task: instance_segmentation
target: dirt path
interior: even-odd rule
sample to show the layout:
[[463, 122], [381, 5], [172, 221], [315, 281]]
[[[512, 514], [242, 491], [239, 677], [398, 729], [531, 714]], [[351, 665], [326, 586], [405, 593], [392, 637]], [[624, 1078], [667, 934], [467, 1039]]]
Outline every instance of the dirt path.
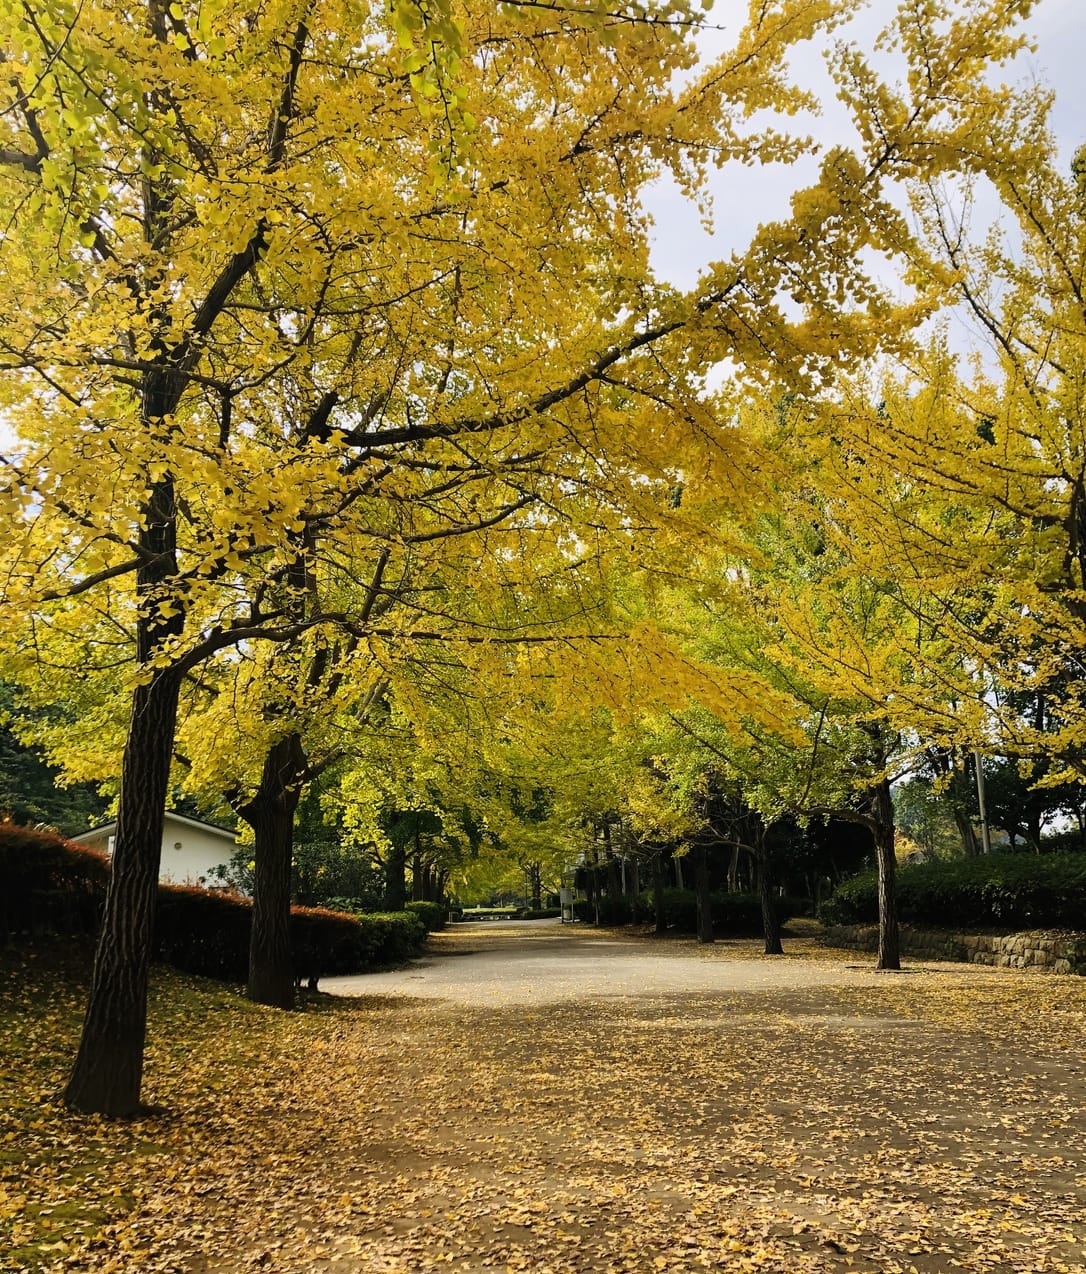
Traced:
[[[475, 925], [441, 936], [428, 959], [397, 973], [327, 984], [345, 998], [293, 1059], [292, 1152], [284, 1155], [280, 1110], [267, 1129], [245, 1111], [220, 1167], [213, 1138], [204, 1147], [209, 1187], [202, 1197], [163, 1201], [175, 1239], [157, 1268], [211, 1271], [263, 1268], [285, 1271], [697, 1271], [1008, 1271], [1086, 1271], [1086, 1116], [1083, 1111], [1086, 996], [1081, 980], [947, 966], [881, 976], [864, 957], [792, 942], [785, 958], [761, 958], [753, 942], [701, 947], [544, 926]], [[216, 1194], [216, 1172], [230, 1172], [231, 1197]]]

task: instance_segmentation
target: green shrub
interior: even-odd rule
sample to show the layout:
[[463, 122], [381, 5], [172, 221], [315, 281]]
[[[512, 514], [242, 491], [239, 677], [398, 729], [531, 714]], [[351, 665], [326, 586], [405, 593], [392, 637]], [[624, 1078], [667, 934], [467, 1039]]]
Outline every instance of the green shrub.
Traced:
[[[245, 981], [248, 974], [248, 953], [252, 902], [237, 895], [205, 891], [197, 888], [159, 885], [156, 919], [155, 958], [185, 971], [227, 981]], [[408, 912], [356, 915], [320, 908], [292, 907], [290, 922], [292, 953], [296, 976], [305, 979], [369, 972], [403, 963], [420, 948], [426, 936], [422, 920]]]
[[[720, 936], [756, 936], [762, 932], [762, 919], [759, 895], [747, 893], [715, 893], [710, 896], [711, 917], [714, 933]], [[695, 933], [697, 928], [697, 911], [696, 894], [693, 890], [669, 888], [663, 891], [663, 913], [666, 927], [681, 933]], [[654, 897], [651, 891], [645, 891], [639, 897], [637, 903], [637, 916], [640, 923], [650, 923], [655, 921]], [[790, 914], [783, 907], [780, 914]]]
[[636, 899], [624, 896], [601, 895], [593, 901], [582, 899], [575, 900], [572, 907], [574, 919], [587, 923], [598, 923], [602, 926], [620, 926], [636, 922]]
[[373, 904], [361, 898], [346, 896], [327, 897], [322, 900], [318, 909], [322, 909], [340, 913], [355, 915], [363, 914], [372, 909]]
[[[897, 903], [899, 919], [907, 923], [954, 929], [1086, 928], [1086, 855], [992, 855], [978, 858], [915, 864], [900, 869], [897, 878]], [[828, 924], [862, 924], [878, 922], [877, 874], [867, 872], [842, 883], [821, 909], [820, 916]]]
[[374, 913], [352, 915], [313, 908], [292, 908], [292, 943], [296, 970], [304, 979], [372, 971], [401, 964], [415, 954], [425, 940], [426, 932], [420, 918], [408, 912]]
[[557, 918], [561, 916], [561, 908], [545, 908], [539, 909], [523, 908], [517, 912], [517, 918], [524, 920], [549, 919]]
[[763, 921], [760, 895], [749, 893], [724, 893], [711, 895], [711, 913], [714, 932], [720, 936], [757, 936], [763, 932]]
[[[662, 891], [663, 916], [665, 927], [683, 933], [691, 933], [696, 931], [696, 893], [692, 890], [669, 887]], [[654, 923], [656, 918], [655, 901], [653, 891], [644, 891], [638, 896], [635, 914], [638, 923]]]
[[438, 932], [444, 928], [448, 920], [448, 911], [441, 903], [419, 900], [406, 902], [405, 910], [419, 916], [428, 932]]
[[356, 917], [363, 931], [366, 945], [373, 967], [399, 964], [411, 957], [421, 946], [426, 936], [426, 928], [419, 916], [407, 911], [387, 913], [370, 913]]

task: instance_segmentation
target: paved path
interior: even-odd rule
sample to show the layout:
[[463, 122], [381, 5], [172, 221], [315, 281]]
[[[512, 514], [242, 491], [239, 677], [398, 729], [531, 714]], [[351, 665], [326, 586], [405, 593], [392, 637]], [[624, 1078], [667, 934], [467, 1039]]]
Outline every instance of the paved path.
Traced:
[[761, 940], [730, 940], [703, 947], [694, 942], [670, 939], [661, 942], [552, 921], [462, 922], [431, 938], [427, 955], [403, 969], [387, 973], [325, 979], [320, 990], [333, 995], [407, 995], [477, 1007], [565, 1002], [599, 998], [623, 998], [698, 992], [751, 992], [816, 987], [871, 986], [885, 977], [874, 972], [874, 957], [857, 952], [842, 962], [841, 953], [820, 952], [809, 940], [785, 943], [792, 957], [801, 954], [803, 959], [766, 957], [761, 951]]

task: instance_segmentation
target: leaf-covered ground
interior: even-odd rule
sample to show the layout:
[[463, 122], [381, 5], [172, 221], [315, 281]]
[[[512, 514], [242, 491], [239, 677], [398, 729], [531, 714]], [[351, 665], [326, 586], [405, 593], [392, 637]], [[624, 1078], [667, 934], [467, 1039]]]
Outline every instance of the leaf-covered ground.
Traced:
[[[1078, 979], [945, 966], [877, 976], [855, 967], [868, 957], [823, 951], [803, 940], [783, 959], [791, 985], [729, 991], [729, 967], [755, 956], [752, 944], [665, 948], [718, 974], [720, 990], [656, 990], [647, 979], [637, 993], [600, 997], [590, 981], [560, 1002], [417, 998], [399, 992], [338, 1001], [323, 996], [289, 1017], [248, 1005], [233, 992], [163, 972], [156, 979], [146, 1097], [168, 1113], [123, 1125], [64, 1116], [56, 1101], [79, 1027], [81, 959], [3, 957], [0, 1085], [0, 1267], [6, 1270], [219, 1271], [699, 1271], [1086, 1271], [1086, 983]], [[529, 941], [520, 930], [442, 934], [437, 949], [451, 954]], [[627, 952], [664, 950], [647, 938]]]

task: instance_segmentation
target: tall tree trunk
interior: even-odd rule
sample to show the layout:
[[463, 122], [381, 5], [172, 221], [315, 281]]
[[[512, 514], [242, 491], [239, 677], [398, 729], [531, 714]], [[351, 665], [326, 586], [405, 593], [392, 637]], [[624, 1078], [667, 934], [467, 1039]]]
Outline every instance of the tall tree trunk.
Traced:
[[1042, 832], [1042, 814], [1039, 808], [1035, 807], [1032, 803], [1027, 809], [1025, 820], [1027, 839], [1036, 854], [1041, 854]]
[[684, 888], [684, 884], [682, 864], [682, 860], [681, 855], [675, 854], [673, 857], [673, 864], [675, 872], [676, 886], [680, 890]]
[[659, 935], [665, 933], [667, 928], [664, 904], [665, 871], [663, 857], [663, 850], [661, 846], [654, 854], [652, 860], [652, 881], [655, 933]]
[[693, 850], [696, 899], [697, 937], [700, 944], [714, 943], [714, 933], [711, 913], [708, 850], [704, 843], [698, 843]]
[[738, 892], [738, 876], [740, 849], [739, 845], [735, 844], [732, 848], [727, 873], [727, 892], [734, 893]]
[[783, 953], [779, 912], [773, 894], [773, 884], [764, 827], [755, 832], [756, 861], [764, 940], [764, 953], [768, 955], [778, 955]]
[[604, 820], [603, 827], [604, 861], [606, 870], [606, 884], [608, 897], [611, 901], [612, 913], [617, 920], [623, 894], [618, 860], [615, 856], [613, 850], [610, 824]]
[[[146, 1003], [164, 814], [172, 756], [181, 678], [173, 668], [163, 668], [135, 688], [122, 765], [121, 788], [111, 873], [80, 1046], [63, 1098], [70, 1109], [116, 1117], [130, 1115], [139, 1110], [146, 1028]], [[139, 666], [150, 666], [164, 645], [181, 635], [184, 617], [180, 604], [165, 618], [157, 610], [176, 571], [176, 496], [172, 478], [154, 484], [144, 507], [139, 542], [148, 559], [136, 571], [140, 611], [136, 626], [136, 658]], [[177, 403], [177, 390], [167, 377], [148, 378], [143, 411], [148, 422], [159, 419]]]
[[122, 763], [122, 785], [110, 878], [81, 1041], [63, 1099], [70, 1109], [114, 1117], [130, 1116], [140, 1109], [148, 982], [161, 851], [163, 820], [172, 754], [180, 680], [171, 670], [164, 670], [134, 692], [131, 720]]
[[542, 890], [541, 867], [539, 863], [531, 863], [529, 867], [530, 897], [530, 904], [532, 909], [538, 911], [542, 909]]
[[962, 845], [963, 851], [966, 857], [976, 857], [980, 855], [980, 844], [972, 820], [966, 811], [959, 808], [954, 808], [953, 815]]
[[294, 821], [307, 763], [299, 734], [293, 733], [272, 746], [265, 757], [260, 784], [254, 797], [238, 809], [238, 814], [253, 828], [255, 873], [247, 997], [258, 1003], [286, 1009], [294, 1006], [294, 973], [290, 935], [291, 883]]
[[403, 911], [407, 899], [406, 880], [406, 852], [404, 848], [393, 846], [389, 850], [385, 860], [385, 890], [383, 904], [387, 911]]
[[600, 871], [599, 850], [594, 838], [590, 849], [591, 861], [586, 868], [586, 897], [589, 906], [592, 910], [594, 923], [599, 926], [600, 918]]
[[896, 897], [896, 869], [894, 812], [889, 779], [884, 777], [873, 789], [871, 806], [874, 818], [876, 851], [878, 864], [879, 943], [877, 968], [881, 970], [899, 970], [901, 966]]

